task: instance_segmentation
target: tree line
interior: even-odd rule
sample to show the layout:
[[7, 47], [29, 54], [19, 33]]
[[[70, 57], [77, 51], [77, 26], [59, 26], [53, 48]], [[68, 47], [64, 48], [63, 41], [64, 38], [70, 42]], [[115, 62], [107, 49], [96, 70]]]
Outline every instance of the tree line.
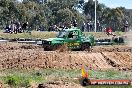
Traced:
[[[24, 0], [21, 2], [20, 2], [17, 0], [0, 0], [0, 28], [2, 29], [12, 21], [18, 21], [21, 23], [27, 22], [29, 23], [29, 27], [33, 30], [40, 28], [38, 27], [43, 27], [47, 30], [51, 25], [70, 25], [73, 20], [76, 20], [79, 28], [80, 26], [80, 29], [84, 21], [87, 25], [88, 22], [93, 22], [94, 24], [94, 17], [95, 19], [94, 13], [95, 15], [94, 8], [95, 10], [94, 5], [95, 4], [93, 0], [88, 0], [88, 2], [86, 2], [83, 0]], [[123, 29], [126, 21], [129, 23], [129, 27], [131, 24], [131, 16], [129, 11], [123, 7], [111, 8], [108, 7], [103, 4], [97, 2], [97, 24], [98, 22], [101, 27], [101, 28], [106, 27], [111, 27], [114, 29], [112, 30], [118, 31]]]

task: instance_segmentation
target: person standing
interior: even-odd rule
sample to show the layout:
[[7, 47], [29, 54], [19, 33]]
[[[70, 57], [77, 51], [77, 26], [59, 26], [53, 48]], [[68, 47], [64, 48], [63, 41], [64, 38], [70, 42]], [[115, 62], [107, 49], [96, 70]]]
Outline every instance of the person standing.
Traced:
[[73, 26], [76, 27], [77, 27], [77, 23], [75, 19], [73, 21]]
[[28, 22], [24, 23], [23, 22], [22, 29], [24, 33], [27, 29], [28, 23]]
[[21, 26], [19, 21], [17, 21], [16, 23], [15, 21], [16, 28], [14, 32], [16, 33], [16, 34], [20, 32]]
[[12, 20], [11, 25], [11, 33], [10, 31], [11, 35], [13, 32], [14, 34], [16, 30], [16, 26], [14, 22]]
[[112, 28], [110, 26], [108, 31], [109, 33], [109, 35], [112, 35]]
[[128, 30], [128, 21], [126, 21], [124, 25], [125, 31], [126, 33]]
[[86, 31], [85, 28], [85, 22], [83, 22], [81, 30], [82, 30], [82, 32]]

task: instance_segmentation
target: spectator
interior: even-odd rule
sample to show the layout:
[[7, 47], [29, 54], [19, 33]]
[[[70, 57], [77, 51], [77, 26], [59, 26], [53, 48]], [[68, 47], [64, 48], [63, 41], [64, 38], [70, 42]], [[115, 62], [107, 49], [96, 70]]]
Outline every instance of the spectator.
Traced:
[[90, 30], [90, 24], [91, 23], [87, 22], [87, 27], [86, 25], [87, 28], [88, 33]]
[[23, 32], [25, 32], [26, 29], [27, 31], [28, 22], [27, 22], [23, 24], [22, 27]]
[[100, 23], [98, 19], [97, 24], [97, 31], [100, 32], [101, 31], [100, 28]]
[[8, 26], [6, 26], [5, 29], [4, 33], [10, 33], [11, 31], [10, 25]]
[[74, 27], [73, 26], [72, 22], [70, 25], [70, 28]]
[[53, 31], [57, 31], [57, 26], [55, 25], [54, 24], [52, 32]]
[[48, 29], [49, 32], [52, 31], [52, 27], [51, 25]]
[[90, 32], [93, 31], [93, 24], [90, 20], [90, 24], [89, 27], [90, 25], [89, 29], [90, 27]]
[[83, 22], [81, 30], [84, 32], [85, 30], [85, 22]]
[[109, 35], [114, 35], [112, 33], [112, 29], [113, 28], [109, 27], [107, 28], [106, 29], [106, 33], [109, 37]]
[[12, 20], [11, 25], [11, 32], [9, 33], [15, 33], [16, 29], [16, 26], [14, 22]]
[[126, 33], [128, 30], [128, 21], [126, 21], [124, 25], [125, 31]]
[[17, 33], [17, 32], [20, 33], [21, 31], [21, 27], [20, 22], [15, 22], [16, 28], [14, 32]]
[[76, 20], [73, 20], [73, 26], [76, 27], [77, 27], [77, 23]]

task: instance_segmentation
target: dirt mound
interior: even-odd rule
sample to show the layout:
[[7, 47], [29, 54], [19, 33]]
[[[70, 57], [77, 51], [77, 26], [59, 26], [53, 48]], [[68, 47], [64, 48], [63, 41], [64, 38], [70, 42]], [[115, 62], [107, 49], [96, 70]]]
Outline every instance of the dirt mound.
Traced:
[[124, 45], [112, 45], [114, 46], [110, 45], [108, 46], [94, 46], [91, 50], [91, 52], [95, 53], [99, 52], [97, 53], [102, 52], [132, 52], [132, 47]]
[[40, 49], [42, 47], [35, 45], [27, 44], [13, 43], [0, 43], [0, 51], [5, 52], [3, 51], [12, 50], [17, 50], [20, 49], [18, 50], [23, 49]]
[[3, 88], [3, 85], [0, 81], [0, 88]]
[[35, 51], [31, 50], [11, 50], [13, 51], [1, 53], [0, 56], [0, 67], [1, 69], [6, 68], [15, 68], [26, 69], [51, 68], [56, 68], [73, 69], [79, 69], [83, 66], [85, 66], [92, 69], [117, 69], [115, 68], [122, 69], [126, 69], [131, 70], [132, 68], [132, 53], [128, 52], [110, 52], [96, 53], [78, 52], [67, 52], [63, 53], [51, 52]]
[[[50, 68], [55, 68], [74, 69], [79, 69], [83, 66], [87, 67], [90, 69], [109, 69], [128, 70], [132, 70], [132, 47], [124, 46], [108, 46], [100, 47], [102, 46], [93, 47], [93, 49], [91, 52], [83, 51], [69, 51], [65, 52], [51, 51], [42, 51], [40, 47], [33, 45], [32, 46], [20, 44], [16, 44], [12, 43], [14, 44], [0, 44], [1, 49], [0, 52], [0, 69], [16, 68], [25, 69], [31, 69]], [[15, 49], [11, 49], [8, 47], [15, 47]], [[5, 52], [1, 50], [5, 50], [7, 52]]]
[[2, 82], [0, 80], [0, 88], [12, 88]]

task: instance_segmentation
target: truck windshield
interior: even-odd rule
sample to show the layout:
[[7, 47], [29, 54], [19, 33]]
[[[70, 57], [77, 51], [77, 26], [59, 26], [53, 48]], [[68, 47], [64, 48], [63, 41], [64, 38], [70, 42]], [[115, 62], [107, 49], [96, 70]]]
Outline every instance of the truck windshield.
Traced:
[[59, 38], [64, 38], [64, 37], [67, 33], [67, 32], [63, 30], [62, 32], [61, 30], [57, 36]]

